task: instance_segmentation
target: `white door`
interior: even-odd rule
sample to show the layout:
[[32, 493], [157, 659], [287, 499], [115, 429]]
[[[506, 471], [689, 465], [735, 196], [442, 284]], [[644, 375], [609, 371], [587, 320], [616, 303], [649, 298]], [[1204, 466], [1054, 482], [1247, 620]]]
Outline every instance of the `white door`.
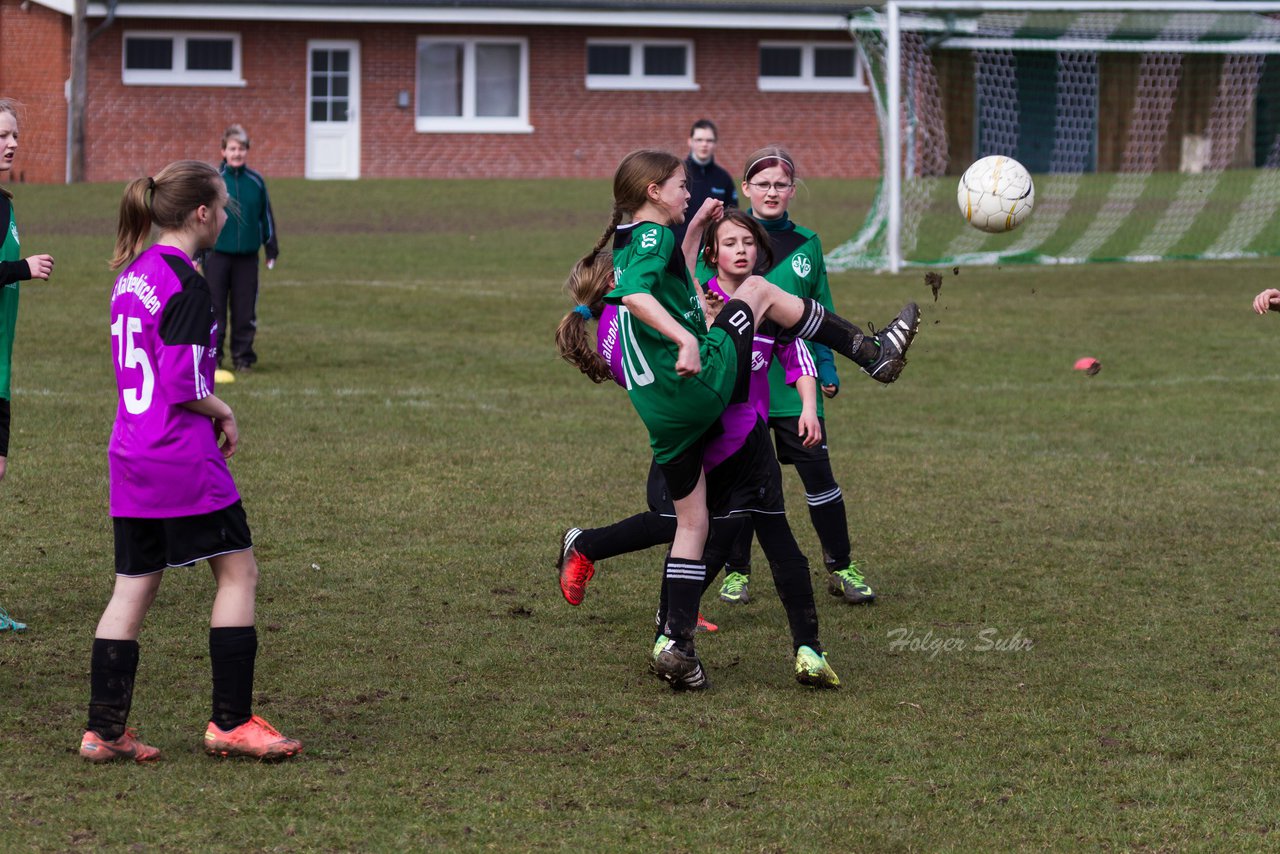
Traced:
[[307, 119], [306, 146], [306, 177], [312, 179], [354, 179], [360, 176], [360, 127], [359, 116], [360, 98], [359, 43], [351, 41], [310, 41], [308, 46]]

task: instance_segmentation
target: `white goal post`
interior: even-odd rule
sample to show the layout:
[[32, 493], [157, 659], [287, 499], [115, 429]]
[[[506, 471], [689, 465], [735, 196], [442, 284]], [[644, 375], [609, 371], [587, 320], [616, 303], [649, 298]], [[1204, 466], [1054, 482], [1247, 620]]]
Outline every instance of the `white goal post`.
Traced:
[[[887, 0], [884, 6], [853, 17], [849, 26], [867, 65], [881, 129], [881, 187], [867, 221], [855, 237], [829, 254], [827, 267], [900, 270], [903, 266], [966, 263], [1077, 263], [1086, 261], [1253, 257], [1280, 254], [1280, 2], [1109, 0]], [[1037, 209], [1019, 231], [990, 238], [968, 228], [954, 207], [955, 181], [969, 162], [992, 153], [1023, 159], [1037, 180]]]

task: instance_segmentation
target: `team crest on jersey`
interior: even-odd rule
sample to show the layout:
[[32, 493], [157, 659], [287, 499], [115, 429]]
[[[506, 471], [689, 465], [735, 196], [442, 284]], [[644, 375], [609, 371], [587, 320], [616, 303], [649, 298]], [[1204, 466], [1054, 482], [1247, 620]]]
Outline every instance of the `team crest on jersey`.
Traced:
[[768, 365], [763, 354], [758, 351], [753, 351], [751, 363], [751, 371], [754, 372], [760, 371], [766, 369]]
[[655, 248], [658, 244], [659, 234], [656, 229], [642, 234], [640, 238], [640, 244], [641, 248], [646, 250]]
[[794, 271], [799, 277], [803, 278], [808, 276], [812, 269], [812, 265], [808, 258], [802, 254], [797, 254], [793, 259], [791, 265]]
[[18, 229], [15, 221], [11, 220], [10, 225], [10, 232], [15, 242], [20, 242]]

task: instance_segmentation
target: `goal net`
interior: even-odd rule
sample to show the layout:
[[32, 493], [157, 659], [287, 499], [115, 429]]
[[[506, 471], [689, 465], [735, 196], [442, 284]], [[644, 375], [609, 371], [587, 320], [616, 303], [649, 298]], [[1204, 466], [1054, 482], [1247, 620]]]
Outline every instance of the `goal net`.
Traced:
[[[932, 265], [1240, 258], [1280, 255], [1280, 2], [1070, 2], [982, 0], [887, 0], [884, 7], [857, 16], [850, 25], [866, 64], [881, 128], [881, 187], [863, 226], [851, 240], [833, 250], [827, 260], [828, 269], [870, 268], [896, 270], [903, 265]], [[1012, 156], [1032, 171], [1036, 186], [1034, 211], [1018, 231], [990, 236], [968, 226], [957, 211], [957, 179], [970, 162], [991, 153]]]

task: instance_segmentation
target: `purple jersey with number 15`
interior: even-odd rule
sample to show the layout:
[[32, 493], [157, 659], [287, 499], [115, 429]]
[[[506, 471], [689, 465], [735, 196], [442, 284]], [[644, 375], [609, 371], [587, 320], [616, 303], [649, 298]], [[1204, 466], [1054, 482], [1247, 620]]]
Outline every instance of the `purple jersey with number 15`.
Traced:
[[216, 328], [207, 283], [195, 270], [187, 256], [175, 247], [151, 246], [119, 275], [112, 290], [110, 314], [112, 352], [118, 391], [118, 408], [109, 446], [110, 512], [114, 517], [168, 518], [205, 514], [226, 508], [240, 499], [220, 449], [212, 420], [180, 405], [209, 396], [214, 386]]

